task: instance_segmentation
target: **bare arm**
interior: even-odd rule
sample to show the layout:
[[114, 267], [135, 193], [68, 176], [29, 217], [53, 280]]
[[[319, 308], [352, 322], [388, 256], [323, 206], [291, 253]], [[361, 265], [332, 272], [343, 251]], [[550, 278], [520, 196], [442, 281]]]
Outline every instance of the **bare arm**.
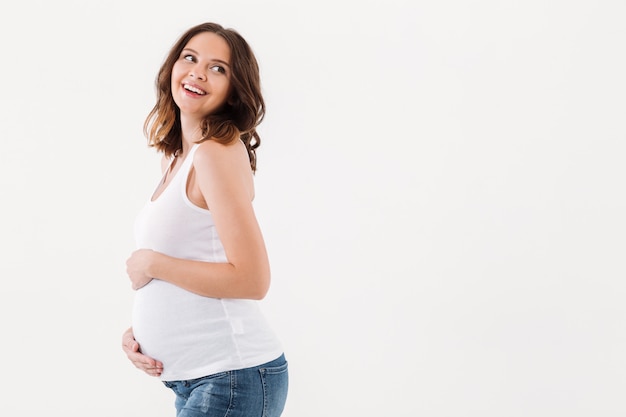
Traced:
[[129, 275], [135, 289], [145, 285], [152, 277], [166, 281], [200, 295], [218, 298], [237, 298], [260, 299], [264, 297], [268, 290], [270, 282], [270, 269], [265, 244], [252, 206], [253, 188], [252, 176], [246, 151], [238, 141], [227, 146], [211, 141], [206, 141], [195, 151], [193, 163], [196, 175], [196, 185], [210, 210], [228, 259], [228, 263], [213, 263], [176, 258], [148, 250], [135, 251], [127, 263]]

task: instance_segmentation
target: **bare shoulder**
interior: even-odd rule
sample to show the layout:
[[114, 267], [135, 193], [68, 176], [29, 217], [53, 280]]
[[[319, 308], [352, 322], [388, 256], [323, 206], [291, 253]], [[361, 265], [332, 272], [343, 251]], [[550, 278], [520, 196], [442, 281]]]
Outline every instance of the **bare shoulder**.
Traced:
[[205, 169], [214, 172], [227, 172], [232, 173], [236, 171], [247, 174], [251, 173], [250, 164], [245, 146], [239, 139], [227, 144], [223, 144], [212, 140], [208, 140], [201, 143], [195, 153], [193, 162], [195, 169], [204, 171]]
[[244, 144], [240, 140], [236, 140], [228, 144], [223, 144], [209, 140], [199, 145], [193, 156], [193, 164], [196, 171], [198, 184], [208, 206], [215, 208], [216, 196], [238, 195], [241, 201], [252, 201], [255, 195], [254, 184], [254, 177], [251, 169], [247, 151]]

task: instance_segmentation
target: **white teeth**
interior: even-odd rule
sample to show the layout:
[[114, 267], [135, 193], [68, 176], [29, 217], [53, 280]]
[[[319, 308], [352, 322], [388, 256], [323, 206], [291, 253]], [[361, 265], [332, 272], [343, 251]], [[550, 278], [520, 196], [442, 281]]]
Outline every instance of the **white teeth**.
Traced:
[[205, 92], [193, 86], [186, 84], [183, 85], [183, 86], [186, 90], [202, 95], [206, 94]]

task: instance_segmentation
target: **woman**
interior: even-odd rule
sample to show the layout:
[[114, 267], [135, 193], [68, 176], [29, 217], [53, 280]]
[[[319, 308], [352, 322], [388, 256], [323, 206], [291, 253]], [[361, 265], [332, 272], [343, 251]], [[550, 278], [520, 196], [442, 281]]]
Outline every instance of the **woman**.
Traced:
[[135, 231], [138, 248], [127, 261], [127, 271], [136, 294], [133, 312], [133, 325], [123, 334], [123, 349], [136, 367], [160, 379], [176, 393], [177, 417], [206, 416], [280, 416], [286, 400], [288, 381], [287, 363], [278, 340], [262, 316], [256, 301], [266, 296], [270, 283], [270, 269], [264, 241], [252, 207], [254, 195], [253, 175], [256, 168], [256, 148], [261, 144], [256, 128], [263, 118], [265, 107], [261, 93], [258, 64], [248, 44], [237, 32], [214, 23], [205, 23], [188, 29], [172, 48], [157, 76], [157, 102], [146, 120], [144, 128], [150, 144], [163, 154], [163, 178], [137, 219]]

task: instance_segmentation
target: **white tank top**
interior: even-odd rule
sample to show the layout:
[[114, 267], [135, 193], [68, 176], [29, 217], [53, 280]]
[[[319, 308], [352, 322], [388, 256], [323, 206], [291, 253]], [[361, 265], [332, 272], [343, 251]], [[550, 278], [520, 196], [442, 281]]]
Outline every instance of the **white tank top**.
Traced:
[[[256, 366], [274, 359], [282, 353], [281, 345], [260, 311], [257, 301], [240, 299], [217, 299], [198, 295], [161, 280], [155, 279], [135, 293], [132, 321], [134, 334], [144, 354], [163, 362], [164, 368], [160, 379], [165, 381], [193, 379], [220, 372]], [[199, 145], [195, 143], [165, 190], [153, 201], [149, 200], [138, 216], [135, 225], [135, 237], [138, 248], [151, 249], [174, 257], [212, 262], [227, 262], [227, 257], [216, 230], [210, 211], [194, 205], [186, 195], [186, 185], [195, 152]]]

